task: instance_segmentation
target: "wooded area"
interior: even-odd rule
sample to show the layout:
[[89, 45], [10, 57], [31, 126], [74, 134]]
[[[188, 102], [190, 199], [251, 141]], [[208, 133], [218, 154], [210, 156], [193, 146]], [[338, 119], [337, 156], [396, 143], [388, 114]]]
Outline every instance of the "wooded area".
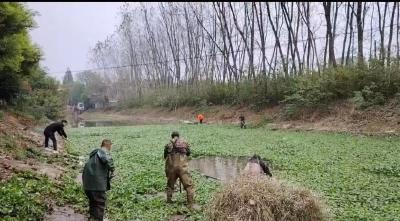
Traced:
[[[291, 95], [293, 80], [323, 81], [325, 75], [335, 81], [345, 81], [349, 84], [356, 84], [342, 90], [360, 91], [374, 81], [369, 81], [365, 84], [357, 84], [375, 68], [381, 68], [378, 78], [385, 82], [387, 88], [397, 80], [399, 61], [399, 4], [395, 2], [358, 2], [342, 3], [338, 2], [244, 3], [233, 3], [215, 2], [213, 3], [157, 3], [152, 6], [144, 5], [134, 8], [126, 3], [121, 9], [120, 15], [121, 21], [117, 30], [102, 42], [98, 42], [91, 51], [92, 62], [99, 68], [93, 71], [99, 74], [108, 86], [108, 95], [123, 100], [130, 99], [133, 106], [142, 104], [147, 97], [157, 97], [158, 101], [154, 105], [168, 106], [173, 105], [193, 105], [203, 101], [209, 103], [253, 103], [256, 101], [266, 103], [276, 103]], [[392, 88], [389, 93], [397, 91]], [[344, 97], [352, 96], [351, 92]]]
[[32, 17], [36, 14], [26, 8], [25, 4], [14, 2], [2, 2], [0, 5], [0, 108], [9, 106], [20, 112], [24, 113], [37, 120], [41, 119], [44, 117], [55, 119], [61, 116], [63, 111], [64, 100], [63, 93], [59, 90], [59, 86], [55, 79], [47, 75], [46, 71], [39, 66], [39, 62], [42, 56], [40, 49], [31, 41], [28, 31], [36, 25]]

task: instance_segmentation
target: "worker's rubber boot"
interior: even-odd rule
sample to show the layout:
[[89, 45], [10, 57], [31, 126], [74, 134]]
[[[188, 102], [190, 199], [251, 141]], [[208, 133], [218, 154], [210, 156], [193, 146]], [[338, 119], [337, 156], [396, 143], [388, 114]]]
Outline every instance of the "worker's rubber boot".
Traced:
[[172, 192], [171, 190], [167, 190], [167, 203], [173, 203], [172, 198], [173, 193]]
[[194, 204], [194, 192], [192, 188], [191, 187], [186, 189], [187, 193], [187, 204], [190, 209], [192, 209]]

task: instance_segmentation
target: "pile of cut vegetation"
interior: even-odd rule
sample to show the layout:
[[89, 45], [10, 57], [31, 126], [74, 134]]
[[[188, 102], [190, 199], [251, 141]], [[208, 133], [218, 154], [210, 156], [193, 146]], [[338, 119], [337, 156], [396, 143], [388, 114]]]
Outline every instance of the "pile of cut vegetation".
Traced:
[[216, 193], [206, 214], [210, 220], [217, 221], [221, 220], [262, 221], [314, 221], [327, 220], [325, 207], [315, 195], [310, 190], [289, 185], [272, 178], [261, 176], [255, 176], [243, 175], [222, 186], [221, 190]]

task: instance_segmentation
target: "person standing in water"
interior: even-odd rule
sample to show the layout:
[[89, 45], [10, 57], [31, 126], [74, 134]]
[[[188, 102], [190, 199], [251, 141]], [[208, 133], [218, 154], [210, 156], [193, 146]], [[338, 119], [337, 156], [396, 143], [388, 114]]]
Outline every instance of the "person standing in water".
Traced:
[[171, 135], [171, 138], [169, 143], [165, 145], [164, 152], [165, 166], [165, 170], [167, 178], [167, 203], [172, 203], [172, 197], [174, 190], [175, 184], [178, 178], [179, 178], [183, 185], [183, 186], [187, 193], [187, 203], [189, 208], [194, 209], [194, 192], [193, 185], [188, 166], [188, 157], [191, 153], [189, 145], [184, 139], [180, 137], [178, 132], [174, 131]]
[[261, 158], [260, 156], [255, 154], [249, 159], [243, 171], [245, 174], [256, 175], [264, 175], [264, 174], [270, 177], [272, 177], [270, 170], [267, 165]]

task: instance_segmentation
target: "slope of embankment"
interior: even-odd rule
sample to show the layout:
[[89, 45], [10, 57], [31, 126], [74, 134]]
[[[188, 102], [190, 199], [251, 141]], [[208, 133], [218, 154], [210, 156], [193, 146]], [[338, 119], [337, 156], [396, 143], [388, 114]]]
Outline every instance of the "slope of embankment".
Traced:
[[164, 108], [159, 108], [149, 107], [120, 110], [109, 110], [105, 111], [99, 110], [94, 111], [92, 110], [84, 112], [81, 116], [84, 120], [93, 121], [105, 120], [112, 121], [128, 121], [134, 124], [186, 123], [195, 122], [197, 114], [201, 113], [206, 116], [205, 122], [210, 123], [239, 124], [239, 118], [240, 114], [244, 114], [249, 127], [256, 127], [266, 125], [270, 128], [275, 129], [308, 130], [339, 132], [370, 135], [393, 134], [400, 134], [400, 109], [395, 102], [389, 102], [382, 106], [374, 106], [364, 110], [358, 110], [352, 102], [345, 101], [341, 101], [332, 104], [323, 109], [307, 110], [303, 110], [298, 113], [298, 117], [294, 119], [286, 119], [284, 116], [284, 109], [280, 106], [266, 108], [257, 112], [253, 111], [247, 107], [229, 106], [186, 107], [178, 108], [172, 111]]
[[[25, 117], [9, 111], [1, 111], [0, 128], [0, 220], [45, 220], [49, 221], [62, 220], [76, 220], [81, 221], [85, 220], [85, 216], [81, 215], [83, 202], [84, 204], [81, 188], [74, 180], [75, 175], [71, 171], [78, 163], [74, 157], [67, 154], [64, 150], [64, 144], [61, 139], [57, 137], [60, 152], [56, 154], [51, 151], [44, 150], [43, 145], [42, 126]], [[69, 205], [75, 205], [72, 209]]]

